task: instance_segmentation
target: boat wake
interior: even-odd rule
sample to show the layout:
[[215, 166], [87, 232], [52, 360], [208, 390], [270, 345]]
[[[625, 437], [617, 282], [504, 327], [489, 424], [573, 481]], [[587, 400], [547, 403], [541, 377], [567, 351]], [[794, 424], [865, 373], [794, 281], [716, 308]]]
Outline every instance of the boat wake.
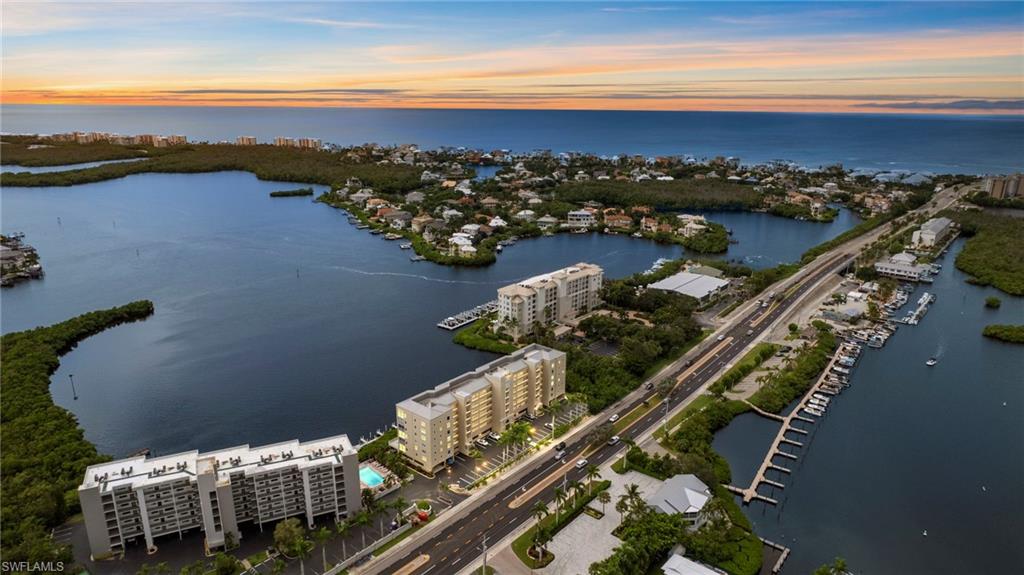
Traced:
[[395, 272], [387, 272], [383, 271], [377, 272], [342, 266], [329, 266], [327, 267], [361, 275], [370, 276], [383, 276], [402, 277], [438, 283], [453, 284], [480, 285], [503, 285], [512, 282], [516, 280], [504, 281], [481, 281], [459, 280], [451, 280], [431, 277], [424, 275]]

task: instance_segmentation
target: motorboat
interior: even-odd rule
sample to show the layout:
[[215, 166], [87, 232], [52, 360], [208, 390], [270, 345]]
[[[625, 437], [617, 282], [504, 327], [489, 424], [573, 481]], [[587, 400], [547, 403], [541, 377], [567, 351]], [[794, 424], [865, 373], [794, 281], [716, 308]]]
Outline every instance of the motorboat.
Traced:
[[931, 357], [924, 363], [928, 366], [933, 366], [937, 364], [938, 363], [938, 359], [934, 357]]

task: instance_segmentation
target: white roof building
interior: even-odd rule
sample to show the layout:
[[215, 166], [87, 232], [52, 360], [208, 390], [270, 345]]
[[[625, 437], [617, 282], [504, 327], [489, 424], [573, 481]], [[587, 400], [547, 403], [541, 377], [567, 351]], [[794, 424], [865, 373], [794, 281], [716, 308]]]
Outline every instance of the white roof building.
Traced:
[[698, 562], [693, 561], [679, 554], [673, 554], [661, 568], [663, 575], [724, 575], [724, 572]]
[[711, 299], [729, 285], [728, 281], [710, 276], [688, 272], [681, 272], [661, 280], [650, 285], [651, 289], [670, 291], [693, 297], [703, 303]]
[[489, 225], [491, 228], [503, 227], [507, 226], [507, 222], [500, 217], [496, 216], [490, 220]]
[[703, 510], [712, 497], [711, 489], [693, 474], [680, 474], [672, 477], [665, 481], [654, 495], [646, 499], [647, 504], [656, 511], [667, 514], [681, 514], [688, 520], [692, 522], [691, 528], [698, 528], [705, 520]]

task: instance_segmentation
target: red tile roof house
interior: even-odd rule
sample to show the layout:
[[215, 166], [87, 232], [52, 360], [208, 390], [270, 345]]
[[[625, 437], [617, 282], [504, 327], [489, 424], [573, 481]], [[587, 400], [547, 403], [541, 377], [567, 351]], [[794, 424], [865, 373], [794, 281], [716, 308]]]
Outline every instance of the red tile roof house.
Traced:
[[604, 220], [607, 226], [610, 227], [622, 229], [629, 229], [633, 227], [633, 219], [625, 214], [612, 214], [605, 216]]

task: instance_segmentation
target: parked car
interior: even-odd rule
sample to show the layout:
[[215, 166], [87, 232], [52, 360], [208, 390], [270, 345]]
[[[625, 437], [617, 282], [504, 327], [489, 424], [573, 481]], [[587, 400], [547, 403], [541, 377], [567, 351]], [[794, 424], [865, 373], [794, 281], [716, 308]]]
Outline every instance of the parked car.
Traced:
[[496, 442], [500, 440], [500, 435], [497, 434], [493, 432], [487, 434], [487, 437], [492, 440]]
[[566, 444], [563, 440], [563, 442], [561, 442], [554, 448], [558, 451], [561, 451], [565, 449], [566, 448]]
[[558, 461], [565, 457], [566, 453], [564, 450], [559, 450], [555, 452], [554, 458], [557, 462]]
[[609, 422], [613, 423], [617, 422], [620, 416], [618, 415], [620, 414], [615, 414], [610, 417]]
[[608, 440], [607, 444], [610, 446], [616, 445], [620, 441], [620, 437], [618, 436], [614, 436]]
[[479, 446], [483, 448], [486, 448], [490, 446], [488, 442], [483, 439], [477, 439], [475, 443]]
[[577, 469], [582, 469], [586, 467], [588, 463], [589, 462], [585, 459], [581, 459], [576, 462], [576, 465], [575, 465]]
[[554, 425], [550, 422], [546, 422], [544, 425], [547, 429], [552, 430], [554, 429]]

